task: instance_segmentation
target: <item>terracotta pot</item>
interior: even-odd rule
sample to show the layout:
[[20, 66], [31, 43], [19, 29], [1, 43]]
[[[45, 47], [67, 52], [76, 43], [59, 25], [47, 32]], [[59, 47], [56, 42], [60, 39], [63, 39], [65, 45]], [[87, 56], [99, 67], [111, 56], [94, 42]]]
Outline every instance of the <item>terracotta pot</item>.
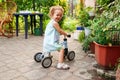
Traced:
[[97, 63], [105, 68], [111, 68], [115, 67], [116, 63], [117, 65], [118, 60], [120, 57], [120, 46], [113, 46], [101, 45], [95, 42], [94, 41], [95, 47], [95, 56]]

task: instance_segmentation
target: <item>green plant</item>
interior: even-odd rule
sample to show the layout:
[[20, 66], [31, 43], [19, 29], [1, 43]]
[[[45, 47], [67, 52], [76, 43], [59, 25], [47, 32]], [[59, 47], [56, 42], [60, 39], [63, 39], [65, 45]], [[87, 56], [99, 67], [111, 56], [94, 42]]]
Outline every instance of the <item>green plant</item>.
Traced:
[[120, 62], [119, 62], [117, 67], [116, 74], [116, 80], [119, 80], [120, 78]]
[[120, 62], [119, 62], [117, 67], [116, 74], [116, 80], [119, 80], [120, 78]]
[[87, 11], [88, 9], [89, 8], [85, 9], [83, 1], [81, 0], [80, 3], [80, 11], [78, 17], [79, 22], [80, 26], [87, 27], [88, 26], [88, 22], [87, 24], [89, 17], [89, 15]]
[[[119, 16], [120, 12], [118, 6], [120, 6], [120, 3], [119, 5], [118, 0], [115, 1], [107, 6], [108, 8], [107, 7], [105, 11], [104, 9], [104, 12], [100, 15], [98, 15], [93, 19], [91, 27], [90, 27], [92, 31], [91, 33], [95, 36], [93, 37], [96, 38], [96, 42], [103, 45], [107, 45], [112, 44], [110, 45], [116, 45], [116, 44], [114, 44], [114, 42], [113, 38], [115, 38], [116, 32], [114, 31], [118, 31], [118, 37], [117, 35], [118, 39], [116, 40], [120, 42], [119, 36], [120, 38], [119, 34], [120, 35], [119, 31], [120, 29], [120, 14]], [[118, 42], [117, 45], [118, 45], [120, 45], [120, 43]], [[114, 3], [114, 7], [113, 5]]]
[[62, 28], [67, 31], [70, 32], [74, 32], [75, 28], [76, 30], [76, 24], [79, 22], [77, 20], [69, 17], [66, 17], [63, 24]]
[[94, 41], [96, 39], [91, 35], [90, 35], [84, 39], [82, 46], [84, 51], [86, 52], [90, 50], [90, 43]]
[[118, 60], [117, 68], [119, 68], [120, 70], [120, 57]]
[[78, 17], [79, 18], [79, 22], [81, 26], [87, 27], [88, 25], [88, 23], [87, 23], [89, 19], [89, 16], [88, 12], [84, 11], [86, 10], [81, 10]]
[[117, 63], [114, 68], [115, 71], [117, 71], [117, 69], [120, 69], [120, 57], [117, 61]]
[[80, 43], [84, 41], [85, 37], [85, 32], [83, 31], [79, 33], [78, 40]]
[[92, 7], [87, 7], [85, 8], [87, 12], [94, 11], [94, 8]]
[[113, 1], [114, 0], [95, 0], [97, 1], [97, 5], [104, 6], [108, 5], [109, 3]]

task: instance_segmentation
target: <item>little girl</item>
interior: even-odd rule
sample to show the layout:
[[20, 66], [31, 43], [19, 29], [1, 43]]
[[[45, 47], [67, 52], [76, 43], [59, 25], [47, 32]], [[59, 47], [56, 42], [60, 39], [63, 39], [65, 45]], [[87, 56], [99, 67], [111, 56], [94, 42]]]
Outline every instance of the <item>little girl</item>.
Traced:
[[63, 63], [64, 59], [64, 49], [60, 43], [59, 42], [60, 35], [68, 36], [66, 35], [68, 34], [61, 29], [59, 24], [58, 23], [62, 18], [64, 11], [64, 9], [60, 6], [53, 6], [50, 8], [49, 15], [51, 19], [49, 23], [47, 24], [45, 32], [44, 40], [43, 47], [43, 51], [46, 52], [57, 51], [55, 50], [59, 51], [59, 56], [58, 60], [57, 69], [61, 69], [65, 70], [70, 68], [67, 64]]

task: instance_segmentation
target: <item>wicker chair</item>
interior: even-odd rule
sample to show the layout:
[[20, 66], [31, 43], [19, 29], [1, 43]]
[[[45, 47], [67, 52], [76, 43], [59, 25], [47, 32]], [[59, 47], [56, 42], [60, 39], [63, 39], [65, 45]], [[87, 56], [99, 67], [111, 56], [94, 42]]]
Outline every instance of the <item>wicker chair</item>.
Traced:
[[[1, 33], [3, 37], [4, 36], [8, 37], [13, 36], [13, 31], [11, 23], [12, 23], [13, 19], [13, 13], [15, 13], [17, 8], [16, 3], [11, 1], [6, 1], [8, 2], [4, 2], [0, 3], [0, 35]], [[6, 28], [6, 24], [9, 26], [7, 30]], [[9, 34], [12, 33], [11, 35]], [[6, 35], [6, 33], [7, 33], [7, 34]]]

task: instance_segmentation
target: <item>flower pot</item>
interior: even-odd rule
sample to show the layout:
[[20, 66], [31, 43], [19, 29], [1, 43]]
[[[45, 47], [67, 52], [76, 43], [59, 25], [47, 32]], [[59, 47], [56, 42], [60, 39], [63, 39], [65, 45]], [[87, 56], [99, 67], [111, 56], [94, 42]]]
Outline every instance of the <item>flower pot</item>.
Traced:
[[117, 65], [118, 59], [119, 57], [120, 59], [120, 46], [113, 46], [101, 45], [95, 42], [94, 41], [95, 47], [95, 57], [98, 64], [107, 69], [109, 69], [115, 67], [116, 63]]

